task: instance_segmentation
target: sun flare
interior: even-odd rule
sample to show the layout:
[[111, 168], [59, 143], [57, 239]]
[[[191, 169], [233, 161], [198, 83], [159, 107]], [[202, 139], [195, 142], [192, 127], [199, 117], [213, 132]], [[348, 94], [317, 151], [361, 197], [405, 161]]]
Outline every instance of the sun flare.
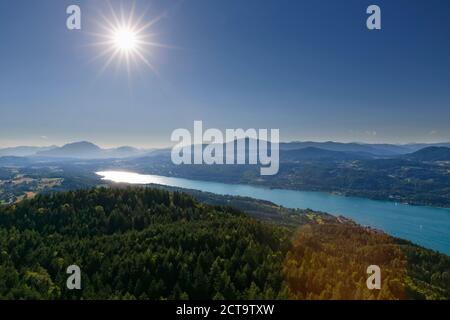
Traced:
[[141, 63], [147, 66], [156, 73], [156, 69], [150, 61], [150, 57], [154, 47], [169, 47], [159, 43], [154, 40], [155, 34], [150, 30], [164, 15], [159, 16], [151, 20], [145, 21], [145, 13], [137, 18], [135, 15], [134, 4], [128, 15], [122, 9], [118, 15], [110, 5], [110, 17], [100, 14], [102, 18], [102, 22], [97, 22], [101, 31], [93, 34], [97, 39], [92, 45], [103, 49], [94, 59], [105, 58], [105, 61], [102, 72], [114, 62], [116, 62], [118, 66], [125, 65], [130, 76], [132, 66], [137, 66]]
[[136, 34], [133, 30], [126, 28], [121, 28], [119, 29], [113, 33], [113, 38], [115, 46], [119, 49], [125, 51], [132, 51], [137, 49], [138, 45], [138, 39]]

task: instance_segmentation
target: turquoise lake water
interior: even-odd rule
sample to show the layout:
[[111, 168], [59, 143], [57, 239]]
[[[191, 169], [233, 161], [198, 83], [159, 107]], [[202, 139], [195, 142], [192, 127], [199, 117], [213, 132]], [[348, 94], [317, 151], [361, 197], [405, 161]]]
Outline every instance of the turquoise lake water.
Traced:
[[102, 179], [118, 182], [134, 184], [157, 184], [203, 191], [224, 195], [246, 196], [270, 201], [276, 204], [290, 208], [311, 209], [325, 212], [335, 215], [341, 215], [352, 219], [361, 225], [370, 226], [384, 231], [389, 234], [411, 241], [415, 243], [450, 255], [450, 209], [437, 208], [424, 206], [415, 206], [385, 201], [379, 201], [354, 197], [347, 197], [321, 192], [298, 191], [277, 189], [271, 189], [246, 185], [218, 183], [152, 175], [143, 175], [134, 173], [114, 171], [96, 173], [104, 178]]

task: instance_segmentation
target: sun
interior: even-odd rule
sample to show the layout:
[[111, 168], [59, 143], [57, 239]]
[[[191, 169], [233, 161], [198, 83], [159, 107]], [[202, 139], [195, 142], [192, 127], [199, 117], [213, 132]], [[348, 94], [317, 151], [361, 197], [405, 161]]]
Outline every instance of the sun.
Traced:
[[161, 18], [165, 17], [165, 13], [153, 19], [145, 21], [146, 11], [139, 17], [135, 17], [135, 8], [134, 3], [128, 14], [122, 7], [118, 14], [110, 4], [110, 15], [106, 16], [100, 13], [102, 19], [96, 22], [101, 32], [91, 33], [97, 40], [90, 45], [102, 48], [99, 54], [95, 56], [93, 60], [101, 58], [105, 59], [104, 65], [101, 71], [103, 71], [115, 61], [118, 66], [125, 65], [129, 75], [133, 66], [139, 66], [139, 64], [143, 64], [147, 66], [156, 73], [156, 69], [150, 61], [151, 54], [155, 48], [160, 47], [168, 48], [170, 47], [156, 41], [153, 27]]
[[115, 31], [112, 36], [113, 36], [114, 45], [120, 50], [128, 52], [131, 51], [137, 50], [138, 46], [138, 39], [137, 35], [134, 31], [130, 29], [125, 27], [126, 28], [121, 28]]

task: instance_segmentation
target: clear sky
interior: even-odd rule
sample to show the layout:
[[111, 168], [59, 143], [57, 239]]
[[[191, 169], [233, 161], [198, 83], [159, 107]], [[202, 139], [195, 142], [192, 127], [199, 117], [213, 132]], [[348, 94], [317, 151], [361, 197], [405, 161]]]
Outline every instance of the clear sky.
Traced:
[[[136, 12], [141, 13], [148, 9], [143, 22], [162, 17], [147, 30], [155, 41], [172, 47], [152, 47], [146, 56], [156, 71], [139, 62], [133, 66], [129, 75], [125, 65], [118, 60], [102, 71], [108, 56], [92, 59], [102, 51], [91, 44], [99, 39], [92, 34], [106, 32], [98, 26], [102, 15], [113, 19], [107, 1], [45, 0], [1, 0], [0, 5], [0, 146], [61, 144], [86, 139], [103, 146], [129, 145], [140, 146], [161, 146], [170, 144], [170, 133], [177, 128], [192, 128], [194, 120], [203, 120], [205, 127], [226, 128], [279, 128], [284, 141], [292, 140], [390, 142], [396, 143], [450, 141], [450, 1], [364, 0], [158, 0], [136, 1]], [[69, 31], [66, 27], [66, 7], [71, 4], [80, 5], [82, 12], [82, 31]], [[366, 27], [366, 7], [371, 4], [380, 5], [382, 12], [382, 31], [369, 31]], [[122, 2], [111, 0], [111, 6], [119, 13]], [[125, 14], [130, 10], [132, 1], [122, 1]]]

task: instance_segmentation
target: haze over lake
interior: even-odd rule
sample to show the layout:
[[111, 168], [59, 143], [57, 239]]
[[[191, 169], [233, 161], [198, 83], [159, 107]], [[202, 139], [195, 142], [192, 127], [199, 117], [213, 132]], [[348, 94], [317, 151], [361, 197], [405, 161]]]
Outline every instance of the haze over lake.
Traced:
[[115, 171], [105, 171], [96, 173], [104, 178], [101, 179], [119, 183], [140, 184], [156, 184], [210, 192], [223, 195], [244, 196], [265, 200], [290, 208], [311, 209], [325, 212], [335, 215], [341, 215], [352, 219], [360, 224], [380, 229], [392, 235], [409, 240], [415, 243], [450, 255], [450, 209], [438, 208], [423, 206], [415, 206], [385, 201], [379, 201], [362, 198], [341, 196], [328, 193], [263, 188], [239, 184], [229, 184], [185, 179], [153, 175], [146, 175], [129, 172]]

